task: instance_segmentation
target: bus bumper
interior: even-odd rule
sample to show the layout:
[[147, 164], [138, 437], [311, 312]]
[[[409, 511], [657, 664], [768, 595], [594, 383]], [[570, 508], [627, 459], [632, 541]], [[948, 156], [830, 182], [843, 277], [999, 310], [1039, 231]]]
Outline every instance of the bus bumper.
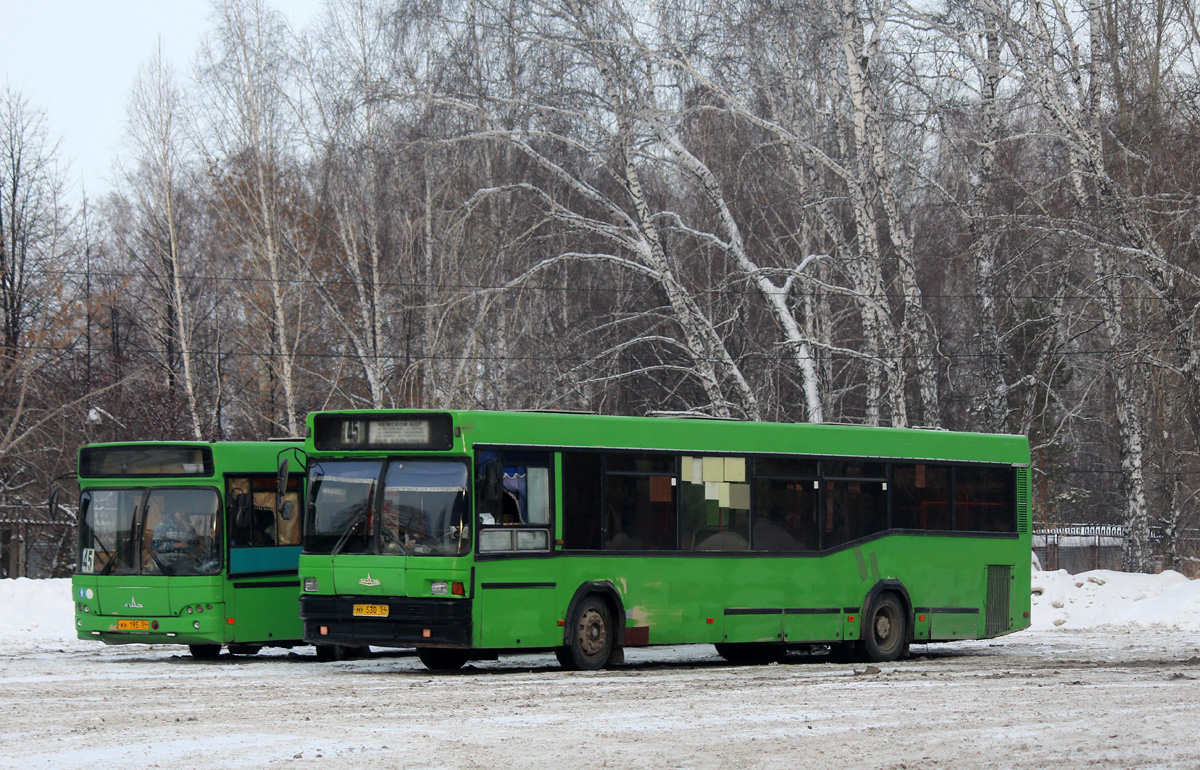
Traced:
[[[470, 599], [440, 599], [372, 596], [301, 596], [300, 601], [300, 616], [304, 625], [304, 642], [321, 645], [334, 644], [350, 646], [413, 647], [439, 647], [468, 648], [472, 646], [472, 604]], [[374, 612], [379, 613], [378, 607], [387, 607], [387, 614], [355, 615], [355, 605], [372, 607]]]
[[132, 619], [126, 615], [119, 618], [88, 613], [76, 613], [76, 630], [78, 639], [99, 641], [109, 644], [224, 644], [225, 618], [219, 610], [199, 616], [195, 615], [160, 617], [138, 617], [133, 620], [146, 621], [150, 628], [146, 630], [123, 630], [118, 628], [119, 621]]

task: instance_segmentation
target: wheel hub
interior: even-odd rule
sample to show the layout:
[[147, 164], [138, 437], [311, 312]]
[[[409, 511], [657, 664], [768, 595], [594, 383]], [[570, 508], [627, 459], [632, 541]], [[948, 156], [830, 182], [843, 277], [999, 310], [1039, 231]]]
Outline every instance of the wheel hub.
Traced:
[[892, 625], [891, 620], [886, 614], [881, 614], [876, 618], [875, 627], [876, 638], [881, 641], [887, 640], [891, 633]]
[[585, 654], [591, 656], [602, 652], [606, 644], [607, 636], [605, 625], [599, 613], [593, 610], [589, 610], [580, 618], [579, 637], [580, 647]]

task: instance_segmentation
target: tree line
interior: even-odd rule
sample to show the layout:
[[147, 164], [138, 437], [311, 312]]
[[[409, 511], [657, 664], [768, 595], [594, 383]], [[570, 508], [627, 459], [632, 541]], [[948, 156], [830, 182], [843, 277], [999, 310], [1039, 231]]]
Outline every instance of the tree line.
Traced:
[[[624, 414], [687, 413], [752, 420], [828, 421], [1027, 434], [1034, 451], [1035, 524], [1124, 524], [1126, 569], [1196, 571], [1200, 346], [1197, 188], [1200, 27], [1192, 0], [1010, 0], [920, 3], [895, 0], [561, 0], [331, 0], [311, 28], [295, 29], [265, 0], [214, 0], [212, 29], [185, 70], [153, 52], [130, 89], [127, 139], [113, 191], [78, 204], [34, 96], [6, 88], [0, 101], [0, 518], [12, 539], [33, 537], [19, 527], [69, 519], [75, 449], [84, 442], [126, 439], [229, 439], [302, 434], [307, 411], [348, 407], [559, 409]], [[70, 569], [70, 533], [52, 529], [60, 544], [52, 569]]]

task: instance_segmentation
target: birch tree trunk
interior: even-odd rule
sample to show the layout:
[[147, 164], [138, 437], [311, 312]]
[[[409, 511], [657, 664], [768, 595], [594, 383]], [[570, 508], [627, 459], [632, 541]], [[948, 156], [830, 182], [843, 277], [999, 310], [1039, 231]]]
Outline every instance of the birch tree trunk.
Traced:
[[[166, 231], [165, 242], [158, 246], [160, 263], [166, 274], [169, 307], [167, 337], [178, 345], [182, 381], [193, 437], [201, 441], [203, 433], [197, 400], [197, 390], [193, 374], [192, 329], [188, 304], [184, 296], [182, 272], [184, 267], [178, 230], [177, 191], [182, 137], [180, 96], [172, 72], [162, 57], [161, 41], [154, 57], [141, 71], [135, 84], [129, 115], [132, 138], [141, 153], [140, 161], [148, 174], [150, 199], [145, 202], [150, 216], [161, 219]], [[173, 373], [174, 363], [168, 355], [164, 365]]]

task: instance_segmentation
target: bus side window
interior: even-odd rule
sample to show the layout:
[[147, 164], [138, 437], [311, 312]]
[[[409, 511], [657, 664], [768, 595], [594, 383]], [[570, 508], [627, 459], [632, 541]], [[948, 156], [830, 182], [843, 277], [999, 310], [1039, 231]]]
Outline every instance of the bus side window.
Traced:
[[887, 509], [886, 468], [881, 462], [851, 460], [824, 463], [825, 510], [823, 519], [822, 548], [827, 549], [886, 530], [888, 526]]
[[892, 527], [897, 529], [948, 530], [952, 529], [951, 514], [950, 468], [943, 465], [917, 464], [898, 464], [892, 468]]
[[606, 454], [605, 494], [606, 538], [605, 548], [609, 550], [642, 550], [657, 551], [678, 550], [675, 499], [676, 459], [674, 455]]
[[680, 545], [683, 550], [716, 551], [735, 551], [748, 550], [750, 546], [750, 486], [747, 482], [747, 460], [743, 457], [701, 457], [683, 456], [680, 465]]
[[956, 529], [964, 531], [1013, 533], [1017, 531], [1015, 500], [1015, 472], [1010, 468], [960, 466], [955, 469], [955, 509]]
[[563, 548], [570, 550], [597, 550], [601, 548], [601, 457], [598, 453], [584, 452], [562, 452], [562, 491], [563, 501], [562, 520]]

